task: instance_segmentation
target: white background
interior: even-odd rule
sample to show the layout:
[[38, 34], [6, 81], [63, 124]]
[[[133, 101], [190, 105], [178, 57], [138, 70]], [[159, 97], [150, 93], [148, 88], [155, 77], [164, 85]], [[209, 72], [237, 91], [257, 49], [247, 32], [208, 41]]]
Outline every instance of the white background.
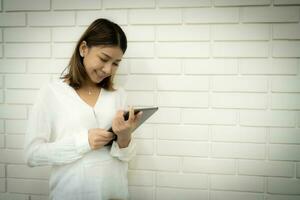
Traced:
[[31, 199], [47, 199], [48, 187], [49, 167], [28, 168], [23, 161], [23, 142], [29, 110], [32, 106], [39, 88], [53, 78], [57, 77], [67, 64], [77, 40], [90, 23], [97, 18], [107, 18], [121, 25], [128, 37], [128, 49], [118, 73], [117, 82], [125, 88], [129, 95], [129, 104], [137, 106], [160, 106], [159, 112], [136, 132], [138, 155], [130, 164], [129, 176], [130, 192], [133, 200], [264, 200], [300, 200], [300, 194], [300, 39], [300, 0], [294, 0], [102, 0], [0, 0], [0, 192], [0, 199], [26, 200]]

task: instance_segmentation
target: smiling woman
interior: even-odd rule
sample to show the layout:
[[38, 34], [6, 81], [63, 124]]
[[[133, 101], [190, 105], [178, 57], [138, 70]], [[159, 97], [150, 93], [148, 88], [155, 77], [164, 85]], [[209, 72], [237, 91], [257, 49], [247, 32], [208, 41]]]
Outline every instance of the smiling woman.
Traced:
[[[67, 73], [58, 80], [54, 80], [41, 90], [30, 114], [26, 136], [26, 160], [29, 166], [36, 166], [49, 165], [53, 167], [50, 178], [50, 199], [61, 200], [75, 199], [94, 200], [121, 199], [128, 199], [128, 181], [127, 176], [128, 162], [135, 154], [135, 144], [131, 136], [132, 132], [137, 125], [141, 115], [134, 115], [134, 110], [130, 109], [130, 115], [128, 121], [123, 118], [126, 97], [123, 89], [114, 89], [113, 84], [113, 79], [127, 47], [126, 35], [118, 25], [106, 19], [97, 19], [86, 30], [78, 42], [67, 68]], [[111, 127], [117, 136], [115, 141], [112, 141], [114, 136], [112, 132], [106, 130]]]

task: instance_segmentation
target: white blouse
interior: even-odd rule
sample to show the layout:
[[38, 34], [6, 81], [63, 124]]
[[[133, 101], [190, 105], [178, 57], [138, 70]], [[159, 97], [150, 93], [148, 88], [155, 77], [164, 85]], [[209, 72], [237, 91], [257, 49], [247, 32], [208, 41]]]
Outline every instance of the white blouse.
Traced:
[[48, 165], [52, 166], [51, 175], [49, 180], [50, 188], [50, 200], [95, 200], [118, 199], [128, 199], [128, 180], [127, 178], [128, 162], [135, 154], [135, 142], [132, 140], [127, 148], [119, 148], [118, 144], [114, 141], [112, 146], [106, 146], [97, 150], [91, 150], [88, 140], [88, 130], [92, 128], [98, 128], [107, 129], [111, 127], [113, 117], [119, 109], [126, 110], [125, 103], [126, 97], [124, 89], [118, 89], [113, 92], [102, 89], [94, 107], [90, 106], [80, 98], [74, 89], [60, 79], [51, 82], [41, 90], [35, 103], [31, 111], [28, 123], [25, 146], [26, 160], [29, 166], [41, 166]]

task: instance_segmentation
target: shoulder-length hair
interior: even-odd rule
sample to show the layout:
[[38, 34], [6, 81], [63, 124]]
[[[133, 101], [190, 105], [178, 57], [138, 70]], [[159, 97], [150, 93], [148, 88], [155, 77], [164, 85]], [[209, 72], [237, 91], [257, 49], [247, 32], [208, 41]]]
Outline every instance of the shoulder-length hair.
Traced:
[[[119, 25], [107, 19], [100, 18], [91, 23], [90, 25], [83, 34], [77, 43], [75, 49], [67, 67], [63, 71], [60, 78], [69, 80], [69, 85], [75, 89], [79, 89], [88, 77], [85, 68], [83, 64], [83, 59], [80, 55], [79, 51], [80, 45], [83, 41], [86, 41], [88, 47], [90, 48], [94, 46], [100, 45], [113, 46], [117, 46], [121, 49], [124, 54], [127, 48], [127, 39], [125, 34]], [[103, 88], [110, 91], [114, 91], [113, 85], [113, 81], [114, 75], [104, 78], [99, 84], [98, 82], [98, 87]], [[63, 73], [67, 68], [67, 73], [63, 75]]]

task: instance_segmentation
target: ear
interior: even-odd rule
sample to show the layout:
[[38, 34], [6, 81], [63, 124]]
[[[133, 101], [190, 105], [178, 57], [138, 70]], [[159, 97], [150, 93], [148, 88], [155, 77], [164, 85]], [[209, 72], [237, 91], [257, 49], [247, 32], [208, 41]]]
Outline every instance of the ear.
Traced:
[[85, 55], [86, 55], [88, 51], [88, 47], [86, 41], [82, 41], [79, 47], [79, 53], [81, 57], [85, 57]]

